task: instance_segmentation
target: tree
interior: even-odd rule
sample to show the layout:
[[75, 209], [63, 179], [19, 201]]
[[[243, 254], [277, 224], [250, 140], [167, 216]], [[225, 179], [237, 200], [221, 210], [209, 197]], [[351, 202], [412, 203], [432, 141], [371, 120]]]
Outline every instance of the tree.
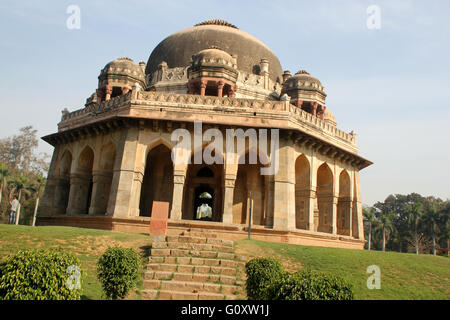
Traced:
[[423, 204], [420, 202], [416, 202], [409, 204], [407, 207], [407, 211], [409, 212], [410, 222], [410, 226], [411, 226], [415, 241], [415, 248], [416, 254], [419, 254], [419, 246], [418, 229], [419, 223], [421, 218], [423, 214]]
[[33, 183], [32, 188], [36, 195], [35, 207], [33, 215], [32, 226], [35, 226], [35, 224], [38, 208], [39, 206], [40, 196], [45, 185], [46, 180], [43, 176], [39, 175], [37, 175], [35, 180]]
[[11, 200], [13, 194], [18, 193], [19, 209], [18, 207], [15, 224], [18, 225], [20, 216], [21, 204], [22, 196], [23, 194], [30, 195], [32, 190], [32, 186], [31, 186], [28, 178], [22, 175], [18, 175], [15, 179], [10, 181], [10, 185], [12, 188], [10, 194], [10, 198]]
[[368, 238], [368, 249], [370, 252], [371, 248], [372, 232], [372, 228], [376, 223], [377, 222], [376, 215], [376, 209], [372, 207], [366, 207], [368, 208], [363, 208], [363, 215], [365, 220], [369, 227]]
[[439, 200], [433, 197], [429, 197], [425, 203], [424, 209], [424, 213], [422, 218], [422, 222], [424, 225], [426, 233], [430, 232], [430, 236], [432, 241], [432, 251], [433, 255], [436, 255], [436, 238], [439, 231], [438, 227], [441, 219], [441, 215], [438, 209], [439, 205], [440, 205]]
[[395, 203], [395, 197], [389, 196], [384, 203], [378, 202], [373, 206], [379, 211], [376, 211], [377, 226], [378, 224], [377, 230], [381, 231], [382, 235], [382, 251], [385, 251], [386, 247], [386, 237], [392, 233], [395, 229], [393, 222], [396, 215], [393, 211], [394, 207], [391, 203]]
[[0, 211], [1, 209], [1, 205], [3, 192], [7, 189], [7, 182], [10, 177], [10, 172], [6, 165], [5, 165], [2, 163], [0, 163]]
[[37, 135], [37, 131], [31, 125], [20, 129], [20, 134], [0, 140], [0, 161], [9, 166], [14, 171], [19, 170], [23, 173], [33, 172], [36, 173], [42, 173], [48, 171], [48, 165], [46, 161], [49, 155], [43, 154], [36, 155], [35, 151], [38, 146], [39, 142]]

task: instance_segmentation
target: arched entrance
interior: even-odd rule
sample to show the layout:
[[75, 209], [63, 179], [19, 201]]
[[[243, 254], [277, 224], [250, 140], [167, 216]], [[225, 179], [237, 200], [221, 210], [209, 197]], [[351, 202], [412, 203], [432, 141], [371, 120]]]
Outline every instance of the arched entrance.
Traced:
[[68, 215], [79, 215], [88, 214], [91, 201], [93, 184], [93, 174], [92, 174], [94, 159], [94, 151], [87, 145], [80, 154], [78, 158], [77, 165], [75, 171], [70, 178], [70, 191], [68, 209]]
[[337, 233], [341, 235], [350, 235], [350, 231], [351, 225], [350, 223], [351, 219], [351, 209], [352, 205], [351, 200], [350, 179], [349, 175], [346, 170], [343, 170], [340, 175], [339, 180], [339, 197], [337, 207]]
[[140, 216], [146, 216], [151, 217], [153, 203], [154, 201], [169, 202], [169, 214], [171, 210], [173, 197], [173, 163], [171, 159], [171, 150], [163, 144], [160, 144], [149, 152], [147, 156], [145, 171], [141, 190], [140, 203]]
[[[191, 159], [191, 163], [188, 167], [186, 176], [183, 201], [183, 209], [182, 218], [185, 220], [196, 220], [222, 222], [223, 208], [223, 164], [216, 164], [208, 165], [203, 163], [201, 164], [194, 164], [194, 154]], [[209, 212], [210, 210], [211, 214], [205, 217], [205, 212]], [[214, 155], [214, 150], [212, 154]]]
[[309, 219], [310, 188], [310, 166], [308, 161], [305, 155], [300, 155], [297, 159], [295, 165], [295, 173], [296, 177], [295, 190], [296, 217], [296, 229], [308, 229]]
[[258, 161], [254, 164], [250, 164], [250, 154], [256, 155], [251, 150], [241, 157], [245, 157], [245, 162], [241, 160], [242, 164], [239, 164], [235, 185], [233, 200], [233, 224], [248, 224], [248, 218], [250, 206], [250, 193], [253, 201], [252, 210], [252, 225], [266, 225], [267, 213], [267, 208], [266, 201], [268, 197], [267, 191], [268, 189], [268, 176], [261, 175], [261, 168], [264, 166]]
[[331, 170], [327, 164], [323, 163], [319, 168], [317, 172], [317, 204], [319, 213], [318, 230], [319, 232], [323, 232], [332, 233], [333, 195], [333, 175]]
[[70, 151], [66, 150], [61, 158], [59, 165], [59, 173], [58, 184], [56, 185], [55, 196], [55, 201], [54, 205], [56, 214], [66, 214], [67, 209], [69, 200], [70, 184], [70, 175], [72, 163], [72, 155]]

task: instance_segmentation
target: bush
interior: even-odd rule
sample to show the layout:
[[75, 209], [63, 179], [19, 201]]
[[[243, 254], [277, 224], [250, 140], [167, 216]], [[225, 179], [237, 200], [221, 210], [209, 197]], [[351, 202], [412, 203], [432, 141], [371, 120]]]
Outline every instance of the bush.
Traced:
[[108, 248], [98, 261], [97, 266], [98, 278], [102, 284], [103, 290], [108, 299], [124, 299], [130, 290], [135, 287], [138, 277], [141, 263], [139, 255], [132, 249], [120, 248]]
[[[5, 261], [0, 264], [0, 299], [9, 300], [79, 300], [81, 293], [81, 276], [80, 261], [75, 255], [59, 250], [52, 249], [52, 250], [33, 249], [31, 250], [21, 250], [15, 255], [7, 257]], [[76, 267], [68, 268], [75, 265]]]
[[270, 291], [271, 287], [276, 280], [284, 273], [284, 269], [282, 265], [278, 260], [270, 258], [256, 258], [251, 260], [246, 264], [245, 269], [247, 276], [246, 284], [247, 296], [249, 300], [269, 300], [271, 295]]
[[346, 280], [338, 276], [328, 274], [319, 272], [309, 271], [302, 271], [294, 274], [285, 273], [275, 282], [273, 284], [270, 290], [271, 298], [273, 300], [353, 300], [354, 296], [351, 286]]

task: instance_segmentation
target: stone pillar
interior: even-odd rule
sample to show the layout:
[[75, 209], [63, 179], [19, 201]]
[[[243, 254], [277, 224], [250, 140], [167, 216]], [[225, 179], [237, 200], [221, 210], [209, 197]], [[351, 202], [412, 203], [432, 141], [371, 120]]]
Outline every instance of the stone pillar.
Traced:
[[58, 175], [57, 171], [58, 163], [58, 156], [61, 148], [58, 144], [54, 150], [50, 164], [48, 172], [48, 176], [43, 196], [41, 200], [41, 204], [40, 208], [39, 213], [43, 215], [48, 216], [55, 214], [54, 205], [55, 200], [56, 188], [58, 181]]
[[363, 219], [363, 213], [361, 200], [360, 185], [359, 176], [359, 172], [355, 171], [354, 176], [354, 186], [353, 209], [353, 237], [364, 240]]
[[231, 86], [228, 92], [228, 96], [231, 98], [234, 98], [235, 97], [236, 87], [237, 86]]
[[207, 81], [205, 80], [201, 80], [200, 83], [200, 94], [201, 96], [205, 96], [206, 91]]
[[70, 176], [61, 177], [54, 179], [55, 183], [54, 194], [54, 200], [53, 205], [52, 214], [57, 215], [62, 215], [66, 214], [68, 204], [70, 189]]
[[78, 215], [84, 215], [88, 213], [88, 201], [91, 179], [91, 175], [77, 174], [70, 174], [70, 189], [68, 205], [67, 210], [67, 215], [71, 216]]
[[172, 208], [170, 214], [170, 220], [178, 221], [182, 220], [182, 210], [184, 190], [184, 186], [186, 177], [186, 169], [182, 171], [174, 171], [174, 184], [173, 191]]
[[233, 202], [234, 192], [236, 177], [235, 175], [226, 175], [225, 179], [224, 192], [224, 200], [223, 217], [222, 222], [225, 224], [232, 224], [233, 222]]
[[308, 190], [308, 194], [305, 200], [305, 208], [307, 211], [308, 220], [307, 223], [307, 230], [312, 231], [317, 231], [317, 225], [315, 225], [315, 210], [316, 192], [315, 187]]
[[338, 234], [337, 233], [337, 209], [338, 197], [334, 194], [333, 193], [332, 200], [332, 210], [331, 219], [332, 217], [331, 226], [331, 233], [334, 235]]
[[295, 167], [293, 142], [291, 142], [289, 137], [284, 137], [280, 134], [279, 161], [279, 169], [274, 178], [274, 229], [285, 230], [295, 230]]
[[131, 90], [127, 87], [122, 87], [122, 94], [124, 95], [126, 94]]
[[92, 198], [89, 210], [89, 215], [105, 215], [106, 213], [111, 186], [112, 176], [112, 172], [93, 172], [93, 181]]
[[223, 97], [223, 93], [224, 83], [223, 81], [219, 81], [217, 84], [218, 88], [218, 97]]
[[106, 85], [105, 88], [105, 101], [106, 101], [110, 100], [113, 89], [112, 86]]
[[107, 212], [107, 216], [120, 217], [131, 217], [139, 215], [139, 205], [140, 189], [143, 178], [143, 173], [136, 168], [136, 163], [139, 135], [139, 129], [135, 127], [133, 128], [126, 128], [122, 133], [121, 140], [118, 145], [116, 160], [114, 167], [114, 171], [111, 185], [111, 189]]
[[315, 116], [317, 116], [318, 103], [316, 102], [312, 102], [311, 105], [311, 113]]

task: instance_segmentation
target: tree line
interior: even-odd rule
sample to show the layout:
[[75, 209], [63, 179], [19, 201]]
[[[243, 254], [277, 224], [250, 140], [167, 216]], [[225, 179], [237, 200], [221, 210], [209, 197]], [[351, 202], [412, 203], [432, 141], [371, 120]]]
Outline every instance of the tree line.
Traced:
[[39, 201], [46, 183], [46, 176], [49, 164], [47, 160], [49, 156], [43, 153], [37, 153], [39, 142], [37, 135], [37, 131], [31, 125], [20, 129], [20, 133], [0, 140], [0, 219], [2, 223], [6, 223], [9, 219], [10, 207], [10, 201], [15, 195], [21, 204], [17, 213], [17, 224], [21, 224], [34, 225], [34, 221], [39, 205]]
[[401, 252], [426, 253], [437, 254], [438, 249], [449, 249], [450, 230], [449, 226], [450, 204], [449, 200], [444, 200], [432, 196], [426, 197], [416, 193], [412, 193], [407, 195], [396, 194], [390, 195], [382, 202], [377, 202], [371, 207], [363, 207], [365, 239], [367, 240], [366, 247], [369, 250], [396, 251]]

